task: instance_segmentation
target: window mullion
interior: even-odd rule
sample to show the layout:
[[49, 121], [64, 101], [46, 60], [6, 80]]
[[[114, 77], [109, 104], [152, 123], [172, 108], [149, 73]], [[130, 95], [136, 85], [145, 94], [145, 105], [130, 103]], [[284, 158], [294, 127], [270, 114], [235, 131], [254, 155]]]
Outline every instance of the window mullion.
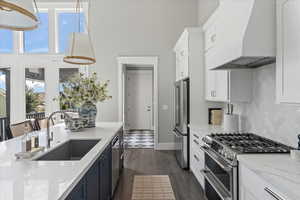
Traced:
[[55, 20], [56, 20], [55, 17], [56, 19], [55, 13], [55, 9], [52, 8], [48, 10], [49, 22], [49, 40], [48, 38], [49, 46], [49, 53], [51, 54], [55, 54], [56, 52], [56, 28], [57, 28]]
[[21, 32], [15, 31], [13, 33], [13, 54], [17, 54], [20, 53], [20, 43], [19, 45], [20, 35], [19, 37], [20, 33]]

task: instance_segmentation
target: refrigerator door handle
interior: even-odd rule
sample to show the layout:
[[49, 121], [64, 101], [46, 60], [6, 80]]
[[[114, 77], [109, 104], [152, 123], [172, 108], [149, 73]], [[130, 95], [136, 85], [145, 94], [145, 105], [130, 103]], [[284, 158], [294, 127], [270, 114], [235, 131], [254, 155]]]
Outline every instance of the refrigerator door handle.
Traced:
[[177, 137], [182, 137], [182, 135], [178, 132], [176, 128], [174, 129], [173, 130], [173, 134]]

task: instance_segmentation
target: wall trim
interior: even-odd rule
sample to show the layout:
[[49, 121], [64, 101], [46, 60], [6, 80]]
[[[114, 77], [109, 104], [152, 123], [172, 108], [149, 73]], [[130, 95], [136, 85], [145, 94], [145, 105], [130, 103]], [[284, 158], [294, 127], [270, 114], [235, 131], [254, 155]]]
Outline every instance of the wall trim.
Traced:
[[158, 143], [155, 148], [155, 150], [175, 150], [175, 143]]

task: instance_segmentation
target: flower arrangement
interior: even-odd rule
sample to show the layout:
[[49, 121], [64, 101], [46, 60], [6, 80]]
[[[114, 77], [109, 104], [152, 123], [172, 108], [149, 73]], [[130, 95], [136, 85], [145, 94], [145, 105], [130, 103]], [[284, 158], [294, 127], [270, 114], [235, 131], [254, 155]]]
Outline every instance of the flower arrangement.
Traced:
[[104, 83], [99, 82], [97, 79], [97, 74], [95, 73], [88, 77], [85, 77], [84, 74], [80, 73], [79, 74], [70, 78], [67, 82], [62, 84], [62, 91], [60, 97], [60, 102], [62, 105], [66, 105], [66, 104], [74, 106], [78, 108], [79, 107], [83, 105], [84, 103], [89, 102], [96, 104], [98, 102], [102, 102], [108, 99], [110, 99], [113, 97], [108, 95], [108, 91], [107, 89], [109, 81], [105, 81]]

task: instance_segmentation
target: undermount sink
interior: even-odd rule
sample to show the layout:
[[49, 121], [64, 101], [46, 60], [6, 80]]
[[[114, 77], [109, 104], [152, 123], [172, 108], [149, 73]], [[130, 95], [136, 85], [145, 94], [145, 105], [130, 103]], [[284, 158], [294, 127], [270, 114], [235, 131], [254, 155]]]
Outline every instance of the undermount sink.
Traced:
[[97, 143], [101, 140], [97, 139], [99, 140], [70, 140], [56, 148], [43, 155], [35, 160], [38, 161], [58, 161], [77, 160], [81, 160]]

